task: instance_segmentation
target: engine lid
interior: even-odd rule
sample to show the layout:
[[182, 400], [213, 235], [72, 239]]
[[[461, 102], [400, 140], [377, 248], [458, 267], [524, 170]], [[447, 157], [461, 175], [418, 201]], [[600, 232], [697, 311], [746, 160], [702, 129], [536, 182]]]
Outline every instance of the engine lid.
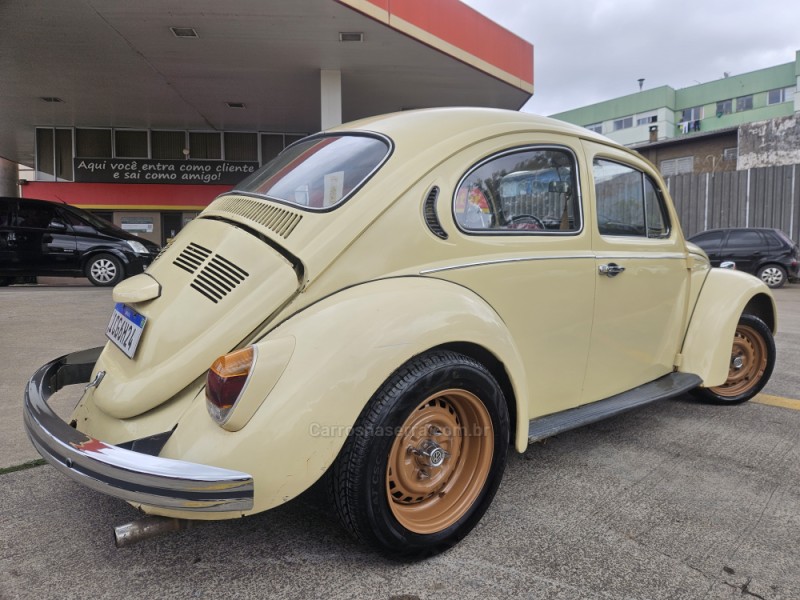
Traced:
[[[163, 403], [205, 373], [215, 359], [235, 348], [242, 340], [294, 297], [299, 287], [298, 277], [291, 263], [272, 247], [243, 229], [224, 221], [200, 218], [191, 222], [147, 270], [148, 277], [139, 279], [143, 284], [155, 280], [160, 287], [160, 295], [147, 301], [128, 303], [132, 308], [147, 319], [134, 358], [129, 358], [113, 343], [107, 343], [95, 369], [107, 373], [93, 395], [94, 401], [101, 410], [116, 418], [132, 418]], [[138, 296], [134, 281], [122, 282], [124, 294], [115, 294], [115, 298], [135, 299], [153, 296], [145, 290]]]

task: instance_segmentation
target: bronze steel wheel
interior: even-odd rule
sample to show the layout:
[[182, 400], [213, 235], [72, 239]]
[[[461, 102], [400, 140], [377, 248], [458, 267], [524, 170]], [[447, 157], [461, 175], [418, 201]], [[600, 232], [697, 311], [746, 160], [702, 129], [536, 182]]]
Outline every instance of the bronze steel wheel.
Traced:
[[490, 504], [502, 477], [509, 444], [509, 414], [501, 388], [489, 370], [474, 359], [452, 351], [432, 351], [413, 358], [394, 373], [367, 403], [328, 475], [329, 492], [342, 524], [356, 537], [392, 557], [419, 558], [442, 552], [467, 535], [477, 523]]
[[774, 367], [775, 357], [775, 345], [771, 332], [764, 322], [755, 316], [744, 314], [741, 318], [736, 328], [732, 345], [728, 377], [722, 385], [704, 389], [700, 391], [704, 398], [720, 403], [738, 403], [748, 400], [757, 394], [767, 382]]
[[386, 492], [393, 516], [408, 530], [420, 534], [429, 534], [444, 530], [458, 521], [475, 501], [484, 485], [491, 467], [494, 443], [491, 417], [480, 399], [469, 391], [458, 389], [449, 389], [435, 394], [421, 403], [410, 414], [396, 437], [389, 454], [386, 475]]

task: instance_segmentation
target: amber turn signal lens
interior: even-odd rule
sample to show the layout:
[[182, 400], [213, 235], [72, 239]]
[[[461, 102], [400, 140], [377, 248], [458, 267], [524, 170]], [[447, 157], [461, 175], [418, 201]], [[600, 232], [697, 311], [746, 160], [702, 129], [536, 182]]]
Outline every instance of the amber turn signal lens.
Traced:
[[255, 348], [251, 346], [220, 357], [213, 363], [207, 375], [206, 395], [208, 412], [219, 424], [223, 423], [245, 388], [250, 372], [255, 361]]

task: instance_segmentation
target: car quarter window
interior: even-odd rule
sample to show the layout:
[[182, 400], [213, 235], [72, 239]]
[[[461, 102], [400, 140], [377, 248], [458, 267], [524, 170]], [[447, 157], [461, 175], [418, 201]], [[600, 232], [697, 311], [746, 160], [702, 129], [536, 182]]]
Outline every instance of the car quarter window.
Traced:
[[644, 173], [627, 165], [604, 159], [594, 159], [593, 166], [598, 226], [599, 231], [602, 235], [659, 238], [669, 237], [669, 223], [662, 196], [652, 179]]
[[453, 199], [453, 211], [458, 226], [466, 232], [507, 234], [567, 234], [578, 231], [582, 228], [579, 192], [576, 177], [576, 161], [572, 152], [564, 148], [543, 148], [530, 147], [501, 153], [481, 162], [466, 174], [458, 186]]

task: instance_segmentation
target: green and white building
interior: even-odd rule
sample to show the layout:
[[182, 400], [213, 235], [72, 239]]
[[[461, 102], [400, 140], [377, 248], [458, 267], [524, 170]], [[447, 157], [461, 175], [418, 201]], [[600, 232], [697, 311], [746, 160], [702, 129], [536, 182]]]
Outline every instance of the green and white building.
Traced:
[[[555, 118], [586, 127], [625, 145], [635, 148], [659, 166], [665, 175], [694, 172], [729, 170], [776, 164], [800, 164], [800, 50], [794, 61], [747, 73], [723, 77], [718, 80], [679, 89], [663, 86], [552, 115]], [[757, 156], [745, 156], [744, 150], [760, 149]], [[759, 138], [756, 143], [748, 143], [747, 136]], [[764, 155], [765, 142], [770, 150]]]

